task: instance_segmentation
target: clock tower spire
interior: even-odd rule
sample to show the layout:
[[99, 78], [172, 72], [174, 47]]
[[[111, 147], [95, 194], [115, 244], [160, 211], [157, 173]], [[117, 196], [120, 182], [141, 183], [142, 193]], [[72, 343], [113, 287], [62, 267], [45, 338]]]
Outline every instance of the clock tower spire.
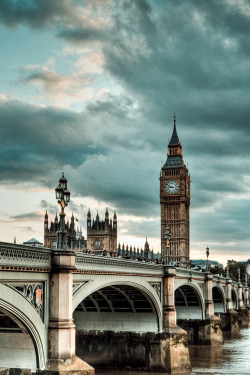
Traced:
[[190, 246], [189, 243], [189, 218], [190, 196], [190, 177], [188, 170], [183, 161], [182, 148], [177, 132], [176, 125], [176, 116], [174, 113], [174, 126], [172, 136], [168, 145], [168, 150], [167, 159], [161, 170], [160, 181], [160, 193], [161, 215], [161, 248], [163, 259], [166, 259], [166, 241], [164, 235], [167, 227], [170, 228], [171, 238], [169, 252], [169, 260], [183, 265], [188, 265], [189, 261]]

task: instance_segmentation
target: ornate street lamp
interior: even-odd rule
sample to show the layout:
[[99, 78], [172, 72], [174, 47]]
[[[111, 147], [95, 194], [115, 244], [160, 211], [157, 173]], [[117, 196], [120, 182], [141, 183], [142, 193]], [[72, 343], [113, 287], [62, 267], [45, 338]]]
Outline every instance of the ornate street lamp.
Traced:
[[209, 254], [209, 249], [207, 246], [206, 251], [207, 260], [206, 267], [206, 272], [209, 272], [208, 260]]
[[171, 228], [167, 227], [166, 228], [164, 235], [166, 246], [165, 256], [164, 263], [167, 265], [169, 265], [170, 246], [170, 242], [171, 238], [170, 229]]
[[67, 233], [65, 229], [65, 215], [64, 208], [67, 207], [67, 206], [70, 201], [70, 192], [67, 188], [67, 180], [64, 176], [64, 173], [62, 173], [62, 176], [59, 181], [59, 185], [55, 188], [56, 198], [61, 208], [60, 217], [60, 221], [59, 230], [57, 234], [57, 249], [61, 249], [66, 250], [67, 248]]

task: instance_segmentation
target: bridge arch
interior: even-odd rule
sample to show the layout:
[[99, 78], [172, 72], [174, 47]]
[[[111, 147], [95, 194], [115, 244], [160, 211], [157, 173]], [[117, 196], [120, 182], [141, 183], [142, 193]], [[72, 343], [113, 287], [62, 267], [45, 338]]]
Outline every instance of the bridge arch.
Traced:
[[224, 290], [221, 286], [220, 284], [215, 284], [212, 289], [212, 293], [214, 305], [214, 312], [217, 313], [225, 313], [226, 311], [226, 298]]
[[[47, 354], [47, 335], [45, 326], [36, 310], [32, 306], [23, 296], [13, 289], [4, 284], [0, 284], [0, 314], [3, 321], [9, 320], [16, 329], [15, 335], [15, 339], [11, 338], [11, 329], [0, 329], [0, 341], [1, 345], [0, 356], [0, 362], [2, 367], [22, 368], [23, 367], [27, 368], [27, 364], [28, 362], [30, 370], [35, 370], [37, 368], [43, 368], [46, 362]], [[11, 351], [9, 351], [8, 345], [11, 346]], [[27, 362], [27, 354], [29, 358]], [[7, 350], [8, 355], [5, 354]]]
[[[152, 332], [161, 332], [162, 312], [161, 302], [156, 290], [151, 284], [142, 278], [139, 278], [135, 281], [122, 276], [117, 282], [114, 278], [104, 282], [103, 278], [93, 280], [81, 285], [73, 296], [73, 315], [77, 330], [85, 329], [88, 330], [117, 330], [121, 331]], [[111, 300], [119, 298], [120, 307]], [[92, 323], [86, 324], [90, 314]], [[139, 307], [142, 303], [142, 308]]]
[[175, 292], [175, 304], [176, 308], [177, 320], [204, 319], [205, 315], [205, 311], [204, 300], [201, 289], [193, 283], [187, 283], [183, 282], [176, 287]]

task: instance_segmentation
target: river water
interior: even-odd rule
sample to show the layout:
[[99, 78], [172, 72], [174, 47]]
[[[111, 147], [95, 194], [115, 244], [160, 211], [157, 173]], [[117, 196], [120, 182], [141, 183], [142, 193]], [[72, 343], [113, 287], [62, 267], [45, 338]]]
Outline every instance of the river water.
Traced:
[[[192, 368], [192, 375], [232, 375], [230, 374], [239, 375], [250, 375], [250, 328], [246, 328], [240, 330], [235, 333], [226, 333], [224, 336], [224, 345], [217, 345], [212, 347], [206, 346], [190, 346], [190, 357]], [[149, 372], [111, 371], [96, 370], [96, 375], [158, 375], [163, 373]]]

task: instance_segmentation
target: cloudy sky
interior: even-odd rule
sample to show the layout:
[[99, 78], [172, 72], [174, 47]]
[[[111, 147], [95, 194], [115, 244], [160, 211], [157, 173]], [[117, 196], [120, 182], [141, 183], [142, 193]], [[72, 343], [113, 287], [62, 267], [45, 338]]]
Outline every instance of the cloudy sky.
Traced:
[[43, 217], [47, 207], [50, 220], [59, 209], [54, 196], [54, 189], [63, 170], [68, 180], [68, 187], [72, 194], [72, 200], [67, 210], [69, 216], [72, 210], [86, 233], [86, 215], [89, 207], [93, 216], [98, 211], [102, 218], [107, 206], [111, 214], [117, 209], [119, 238], [121, 242], [142, 246], [147, 235], [151, 247], [158, 251], [160, 244], [159, 174], [162, 162], [166, 160], [167, 145], [173, 129], [173, 115], [176, 111], [178, 134], [183, 146], [184, 160], [191, 174], [191, 258], [204, 258], [206, 245], [210, 248], [211, 258], [226, 262], [226, 259], [250, 259], [250, 4], [248, 0], [91, 0], [0, 0], [0, 41], [1, 45], [0, 94], [0, 240], [12, 242], [16, 234], [18, 244], [32, 237], [43, 240]]

